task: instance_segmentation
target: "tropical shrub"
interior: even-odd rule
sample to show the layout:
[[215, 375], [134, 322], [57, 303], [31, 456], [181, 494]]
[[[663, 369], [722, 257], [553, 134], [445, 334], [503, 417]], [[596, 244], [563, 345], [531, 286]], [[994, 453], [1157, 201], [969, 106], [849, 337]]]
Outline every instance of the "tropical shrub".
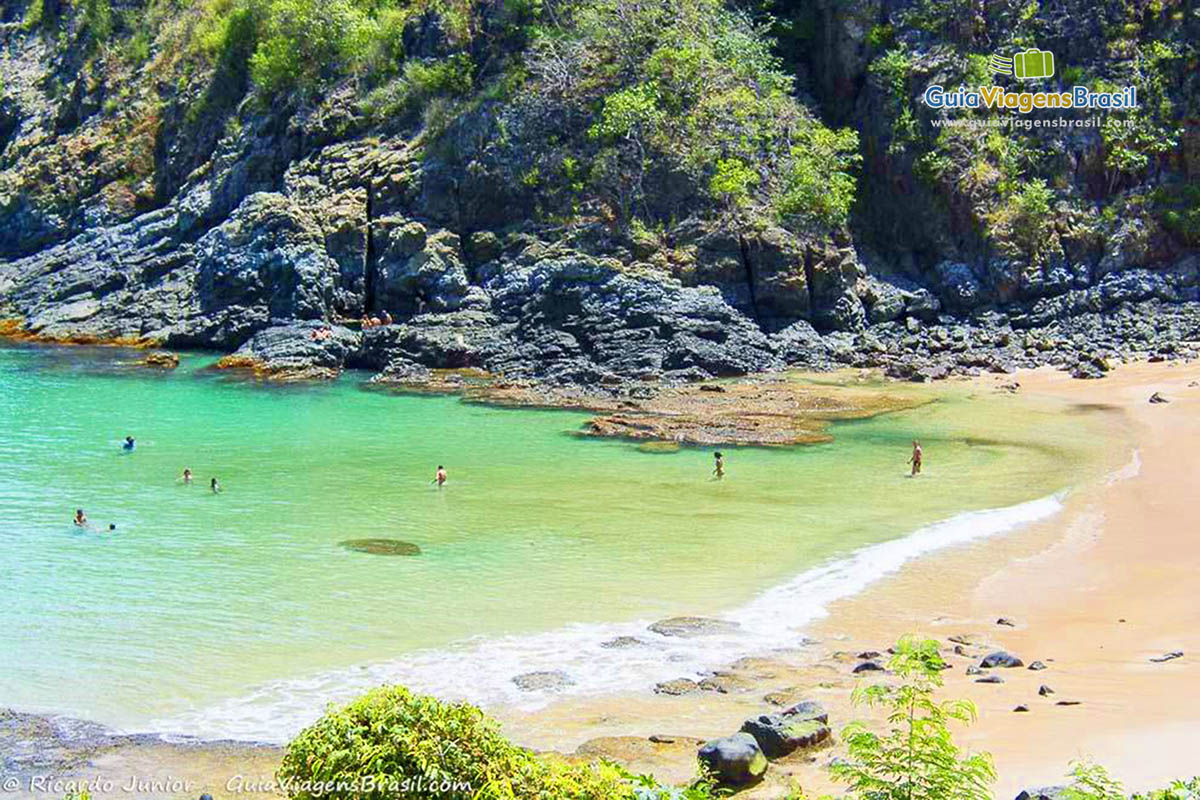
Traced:
[[621, 774], [610, 766], [571, 765], [543, 760], [503, 738], [496, 723], [470, 704], [445, 703], [398, 686], [385, 686], [374, 690], [340, 708], [330, 709], [322, 718], [299, 734], [288, 746], [278, 776], [282, 788], [295, 800], [360, 800], [364, 798], [516, 798], [536, 800], [632, 798], [632, 789]]
[[853, 795], [864, 800], [984, 800], [992, 796], [987, 786], [996, 778], [990, 755], [983, 753], [962, 756], [951, 738], [950, 725], [954, 722], [972, 722], [978, 715], [973, 704], [965, 700], [936, 701], [932, 694], [942, 684], [941, 673], [944, 664], [936, 641], [904, 638], [897, 645], [888, 667], [904, 681], [899, 686], [877, 685], [855, 688], [854, 703], [887, 708], [888, 732], [878, 735], [859, 722], [847, 726], [841, 735], [848, 748], [848, 758], [830, 767], [835, 778], [848, 784]]

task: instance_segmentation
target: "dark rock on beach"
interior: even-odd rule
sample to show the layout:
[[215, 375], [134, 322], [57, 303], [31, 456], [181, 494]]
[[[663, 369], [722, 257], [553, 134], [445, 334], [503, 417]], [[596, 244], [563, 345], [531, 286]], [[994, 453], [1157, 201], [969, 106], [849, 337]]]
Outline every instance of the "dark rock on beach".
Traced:
[[978, 665], [982, 668], [987, 669], [999, 667], [1002, 668], [1014, 668], [1024, 666], [1024, 662], [1020, 658], [1005, 651], [995, 651], [985, 656]]
[[768, 761], [754, 737], [747, 733], [740, 732], [729, 736], [708, 742], [698, 750], [698, 758], [713, 774], [721, 785], [742, 786], [759, 781], [767, 770]]
[[997, 684], [1004, 683], [1004, 679], [996, 675], [988, 675], [977, 679], [976, 678], [975, 683], [988, 684]]
[[1035, 660], [1028, 665], [1028, 669], [1034, 671], [1039, 671], [1047, 669], [1046, 664], [1039, 660]]
[[877, 662], [873, 661], [864, 661], [853, 668], [852, 672], [855, 674], [870, 672], [884, 671], [884, 667]]
[[1161, 663], [1177, 659], [1183, 657], [1184, 653], [1181, 651], [1172, 651], [1159, 656], [1152, 657], [1148, 660], [1155, 663]]
[[820, 704], [812, 701], [805, 701], [782, 712], [761, 715], [746, 720], [740, 730], [753, 736], [768, 759], [781, 758], [800, 748], [812, 747], [823, 742], [829, 738], [828, 714]]
[[1062, 786], [1053, 786], [1022, 790], [1015, 798], [1015, 800], [1059, 800], [1066, 796], [1066, 787]]

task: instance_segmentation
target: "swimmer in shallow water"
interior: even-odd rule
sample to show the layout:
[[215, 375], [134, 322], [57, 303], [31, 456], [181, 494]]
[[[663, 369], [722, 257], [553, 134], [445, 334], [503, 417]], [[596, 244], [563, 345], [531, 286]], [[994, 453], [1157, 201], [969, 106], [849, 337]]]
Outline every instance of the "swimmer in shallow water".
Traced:
[[191, 484], [193, 480], [193, 474], [190, 468], [184, 468], [181, 476], [178, 480], [184, 484]]
[[717, 450], [714, 454], [715, 467], [713, 473], [718, 480], [724, 477], [724, 458], [722, 453]]
[[213, 477], [211, 480], [211, 491], [215, 494], [221, 493], [221, 488], [217, 478]]
[[922, 466], [923, 450], [918, 440], [912, 440], [913, 450], [909, 462], [912, 466], [910, 477], [914, 477], [920, 474]]
[[439, 465], [435, 474], [435, 478], [433, 482], [436, 483], [439, 488], [443, 486], [447, 479], [447, 474], [443, 465]]
[[127, 436], [122, 446], [124, 451], [131, 451], [135, 449], [135, 439], [131, 436]]
[[115, 532], [116, 528], [116, 527], [115, 523], [110, 523], [108, 526], [108, 530], [111, 534], [111, 532]]
[[79, 527], [86, 527], [88, 524], [88, 520], [82, 509], [77, 509], [75, 513], [74, 524]]

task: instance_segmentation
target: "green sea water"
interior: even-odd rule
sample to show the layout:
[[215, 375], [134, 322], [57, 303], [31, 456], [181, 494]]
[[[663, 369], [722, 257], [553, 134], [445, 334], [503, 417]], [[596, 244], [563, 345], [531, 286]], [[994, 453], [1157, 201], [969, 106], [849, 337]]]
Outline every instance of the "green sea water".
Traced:
[[[668, 454], [642, 452], [630, 442], [578, 438], [586, 414], [473, 406], [450, 396], [397, 395], [364, 389], [362, 376], [347, 376], [331, 386], [273, 387], [233, 381], [205, 369], [212, 359], [191, 355], [167, 375], [120, 367], [131, 355], [118, 349], [0, 348], [0, 674], [0, 707], [71, 714], [128, 729], [261, 739], [285, 736], [319, 713], [324, 703], [381, 680], [404, 680], [422, 688], [491, 703], [512, 698], [512, 674], [562, 664], [578, 691], [599, 691], [724, 658], [754, 644], [748, 639], [677, 652], [651, 648], [634, 655], [596, 646], [614, 632], [641, 632], [646, 621], [676, 614], [719, 614], [754, 602], [765, 590], [859, 550], [974, 509], [1000, 509], [1051, 495], [1106, 467], [1102, 455], [1119, 436], [1108, 413], [960, 388], [894, 390], [936, 392], [936, 402], [909, 411], [833, 426], [834, 442], [805, 448], [726, 448], [728, 476], [711, 480], [711, 450], [685, 448]], [[387, 557], [347, 551], [343, 539], [396, 538], [420, 546], [418, 557]], [[911, 481], [905, 463], [913, 437], [925, 444], [926, 474]], [[84, 508], [94, 527], [81, 531], [70, 522], [75, 508]], [[446, 465], [450, 481], [440, 490], [430, 482], [438, 464]], [[176, 481], [185, 466], [197, 476], [190, 487]], [[136, 451], [120, 449], [126, 434], [137, 437]], [[215, 496], [207, 487], [215, 475], [225, 491]]]

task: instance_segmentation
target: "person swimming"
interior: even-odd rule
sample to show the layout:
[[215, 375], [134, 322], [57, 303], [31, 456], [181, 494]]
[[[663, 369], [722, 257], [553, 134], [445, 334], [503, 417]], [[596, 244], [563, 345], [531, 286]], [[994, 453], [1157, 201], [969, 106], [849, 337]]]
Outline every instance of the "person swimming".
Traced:
[[186, 485], [192, 484], [193, 479], [193, 474], [190, 468], [184, 468], [181, 476], [179, 480]]
[[75, 513], [74, 524], [79, 527], [86, 527], [88, 524], [88, 520], [82, 509], [77, 509]]
[[435, 474], [435, 478], [433, 482], [436, 483], [439, 488], [443, 486], [447, 479], [447, 474], [443, 465], [439, 465]]
[[221, 493], [221, 488], [217, 478], [213, 477], [210, 485], [212, 493], [217, 494]]
[[714, 461], [715, 465], [713, 473], [718, 479], [723, 478], [724, 474], [724, 459], [723, 455], [719, 450], [714, 453]]
[[920, 444], [918, 440], [912, 440], [913, 450], [909, 462], [912, 466], [910, 477], [914, 477], [921, 472], [923, 452]]
[[135, 448], [135, 439], [131, 436], [127, 436], [122, 446], [124, 451], [133, 451]]
[[107, 530], [110, 532], [115, 532], [116, 528], [116, 527], [115, 523], [110, 523]]

